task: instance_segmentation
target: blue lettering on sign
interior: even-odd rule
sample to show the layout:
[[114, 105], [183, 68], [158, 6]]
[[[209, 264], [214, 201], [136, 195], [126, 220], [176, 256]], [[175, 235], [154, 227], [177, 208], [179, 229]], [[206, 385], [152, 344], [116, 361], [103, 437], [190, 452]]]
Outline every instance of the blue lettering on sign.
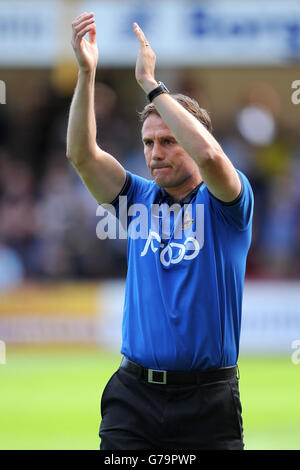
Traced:
[[3, 40], [7, 36], [12, 36], [17, 37], [21, 35], [22, 38], [39, 39], [43, 31], [43, 27], [38, 18], [16, 18], [7, 16], [0, 18], [0, 34]]
[[252, 36], [259, 34], [260, 25], [252, 19], [242, 21], [244, 22], [239, 22], [224, 20], [220, 17], [211, 15], [203, 10], [195, 10], [192, 14], [192, 30], [195, 35], [202, 36], [216, 36], [220, 37], [229, 36]]
[[277, 19], [257, 17], [257, 18], [250, 17], [241, 19], [235, 18], [224, 18], [202, 7], [198, 7], [192, 10], [189, 20], [191, 25], [191, 31], [193, 35], [203, 38], [230, 39], [237, 39], [241, 38], [250, 39], [258, 39], [262, 34], [277, 35], [283, 32], [286, 42], [288, 56], [296, 58], [300, 56], [300, 18], [287, 18]]
[[288, 32], [290, 51], [293, 57], [299, 57], [300, 55], [300, 24], [295, 22], [290, 24], [287, 29]]
[[210, 24], [211, 19], [203, 10], [197, 11], [196, 10], [192, 16], [192, 30], [195, 35], [203, 36], [207, 34], [208, 34], [210, 29], [214, 29], [213, 25]]

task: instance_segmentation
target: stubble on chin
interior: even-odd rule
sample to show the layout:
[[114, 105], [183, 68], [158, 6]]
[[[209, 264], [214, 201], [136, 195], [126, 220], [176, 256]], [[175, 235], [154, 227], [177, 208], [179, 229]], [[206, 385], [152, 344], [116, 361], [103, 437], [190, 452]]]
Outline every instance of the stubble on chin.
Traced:
[[188, 176], [184, 178], [166, 178], [154, 177], [153, 175], [153, 178], [157, 185], [162, 188], [167, 189], [175, 188], [179, 187], [183, 184], [185, 183], [185, 182], [188, 178]]

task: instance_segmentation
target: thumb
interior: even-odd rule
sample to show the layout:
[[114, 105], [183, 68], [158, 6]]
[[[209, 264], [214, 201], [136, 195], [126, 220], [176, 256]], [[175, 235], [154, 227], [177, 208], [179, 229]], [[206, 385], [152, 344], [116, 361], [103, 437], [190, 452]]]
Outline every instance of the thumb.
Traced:
[[97, 25], [93, 24], [89, 32], [89, 42], [92, 44], [96, 44], [96, 26]]

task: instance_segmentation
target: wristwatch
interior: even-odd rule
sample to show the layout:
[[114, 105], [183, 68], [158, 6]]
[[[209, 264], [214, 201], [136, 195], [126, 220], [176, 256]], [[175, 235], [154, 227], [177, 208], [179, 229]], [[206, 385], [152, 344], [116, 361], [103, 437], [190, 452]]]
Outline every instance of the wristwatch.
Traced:
[[166, 86], [165, 86], [163, 82], [157, 82], [159, 83], [158, 87], [157, 87], [150, 92], [147, 96], [148, 99], [150, 103], [152, 102], [154, 98], [163, 93], [170, 93]]

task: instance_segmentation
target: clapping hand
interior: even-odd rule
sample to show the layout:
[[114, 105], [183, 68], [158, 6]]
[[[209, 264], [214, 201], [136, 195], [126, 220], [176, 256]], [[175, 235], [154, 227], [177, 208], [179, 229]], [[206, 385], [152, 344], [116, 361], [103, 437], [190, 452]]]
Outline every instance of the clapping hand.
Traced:
[[[96, 40], [96, 27], [94, 15], [93, 13], [89, 13], [89, 14], [85, 12], [79, 16], [73, 21], [72, 26], [72, 46], [74, 50], [80, 69], [88, 72], [95, 71], [97, 67], [98, 57], [98, 48]], [[86, 33], [89, 33], [89, 40], [85, 39], [84, 37]]]
[[155, 70], [156, 56], [149, 43], [144, 33], [137, 23], [133, 23], [133, 27], [134, 33], [138, 40], [139, 44], [139, 49], [136, 64], [135, 73], [136, 79], [138, 83], [146, 93], [149, 93], [153, 88], [157, 87], [158, 84], [155, 79]]

